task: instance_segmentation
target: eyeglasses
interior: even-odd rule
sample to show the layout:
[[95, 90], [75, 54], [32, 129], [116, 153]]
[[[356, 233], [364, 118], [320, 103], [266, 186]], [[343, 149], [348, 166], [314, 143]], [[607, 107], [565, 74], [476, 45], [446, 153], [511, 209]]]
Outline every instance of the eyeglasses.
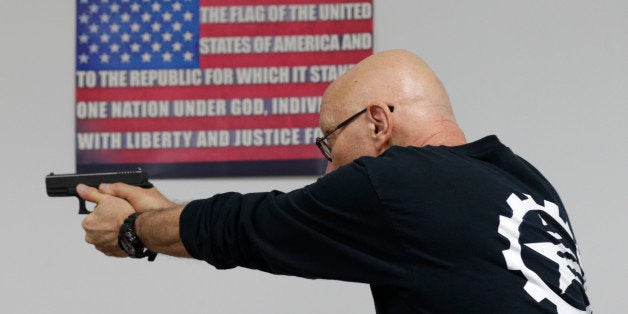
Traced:
[[[346, 125], [348, 124], [360, 115], [365, 112], [366, 112], [367, 108], [365, 108], [360, 111], [354, 114], [336, 126], [333, 130], [323, 137], [316, 137], [315, 143], [320, 150], [324, 157], [330, 162], [332, 161], [331, 156], [331, 149], [328, 144], [327, 139], [329, 136]], [[394, 106], [387, 106], [392, 113], [394, 110]]]

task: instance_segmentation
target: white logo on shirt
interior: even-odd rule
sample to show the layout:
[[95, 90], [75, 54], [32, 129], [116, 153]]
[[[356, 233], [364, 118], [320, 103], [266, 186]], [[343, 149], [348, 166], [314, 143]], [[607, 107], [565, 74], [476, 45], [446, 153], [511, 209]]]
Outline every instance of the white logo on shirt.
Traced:
[[[551, 217], [552, 228], [559, 228], [572, 239], [566, 239], [575, 244], [573, 233], [569, 224], [560, 217], [558, 205], [544, 200], [544, 206], [537, 204], [529, 194], [523, 199], [519, 199], [514, 193], [506, 200], [513, 212], [511, 217], [500, 216], [500, 223], [497, 231], [509, 240], [511, 246], [502, 252], [509, 270], [521, 271], [528, 281], [523, 288], [535, 301], [539, 302], [546, 299], [555, 305], [559, 314], [568, 313], [591, 313], [590, 306], [584, 311], [575, 308], [560, 296], [573, 284], [578, 284], [585, 287], [585, 278], [579, 262], [581, 260], [577, 247], [575, 252], [561, 243], [557, 244], [550, 242], [524, 243], [524, 245], [550, 260], [558, 264], [560, 277], [559, 282], [560, 295], [554, 292], [538, 274], [526, 266], [522, 259], [520, 237], [520, 227], [524, 220], [524, 216], [531, 211], [540, 211]], [[548, 224], [539, 213], [538, 217], [549, 235], [557, 240], [563, 240], [560, 234], [550, 230]]]

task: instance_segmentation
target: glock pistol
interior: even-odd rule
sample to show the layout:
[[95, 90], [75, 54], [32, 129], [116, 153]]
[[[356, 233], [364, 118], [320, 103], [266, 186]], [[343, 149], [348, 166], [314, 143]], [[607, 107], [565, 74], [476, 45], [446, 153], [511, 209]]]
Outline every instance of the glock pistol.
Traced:
[[79, 184], [83, 184], [97, 188], [102, 183], [115, 183], [120, 182], [144, 188], [152, 188], [153, 186], [148, 180], [148, 173], [139, 167], [137, 170], [131, 171], [103, 173], [69, 174], [57, 174], [51, 173], [45, 177], [47, 194], [51, 197], [58, 197], [75, 196], [79, 198], [79, 214], [89, 214], [84, 200], [79, 197], [75, 187]]

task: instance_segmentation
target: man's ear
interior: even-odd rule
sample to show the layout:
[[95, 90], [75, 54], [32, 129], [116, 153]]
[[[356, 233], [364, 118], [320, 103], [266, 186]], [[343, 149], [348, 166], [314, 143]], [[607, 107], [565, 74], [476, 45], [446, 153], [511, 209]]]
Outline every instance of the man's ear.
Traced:
[[392, 136], [392, 130], [393, 124], [392, 113], [387, 105], [382, 102], [372, 102], [367, 108], [367, 114], [372, 124], [371, 136], [376, 142], [377, 148], [380, 154], [389, 147]]

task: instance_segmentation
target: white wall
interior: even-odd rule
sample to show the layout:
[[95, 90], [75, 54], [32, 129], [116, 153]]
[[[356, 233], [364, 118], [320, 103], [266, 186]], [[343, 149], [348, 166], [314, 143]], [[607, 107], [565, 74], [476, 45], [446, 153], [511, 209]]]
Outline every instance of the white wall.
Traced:
[[[622, 0], [602, 1], [457, 1], [376, 0], [376, 51], [404, 47], [422, 55], [439, 74], [450, 92], [459, 120], [471, 141], [492, 132], [542, 170], [557, 188], [567, 206], [579, 242], [594, 310], [599, 313], [616, 313], [628, 310], [626, 250], [628, 212], [626, 126], [628, 91], [628, 39], [628, 2]], [[159, 257], [156, 263], [104, 257], [84, 243], [75, 199], [49, 199], [44, 192], [44, 177], [49, 171], [70, 172], [74, 170], [73, 117], [74, 1], [37, 1], [0, 0], [0, 141], [2, 148], [0, 191], [4, 204], [0, 218], [0, 313], [202, 313], [374, 313], [368, 286], [319, 280], [278, 277], [247, 270], [218, 271], [201, 262]], [[314, 180], [306, 178], [174, 180], [154, 181], [166, 194], [179, 200], [188, 200], [230, 190], [242, 192], [297, 188]]]

